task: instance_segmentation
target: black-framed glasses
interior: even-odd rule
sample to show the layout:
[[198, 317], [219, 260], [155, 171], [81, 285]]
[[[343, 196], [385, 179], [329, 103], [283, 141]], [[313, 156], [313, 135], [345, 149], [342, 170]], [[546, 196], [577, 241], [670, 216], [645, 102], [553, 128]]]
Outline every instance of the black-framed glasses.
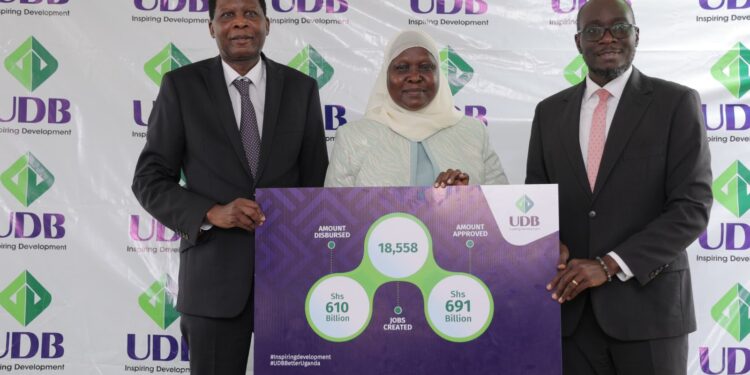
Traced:
[[609, 31], [614, 38], [619, 39], [624, 39], [633, 35], [634, 31], [638, 31], [638, 27], [629, 23], [617, 23], [609, 27], [595, 26], [588, 26], [578, 32], [582, 39], [589, 42], [596, 42], [602, 39], [606, 31]]

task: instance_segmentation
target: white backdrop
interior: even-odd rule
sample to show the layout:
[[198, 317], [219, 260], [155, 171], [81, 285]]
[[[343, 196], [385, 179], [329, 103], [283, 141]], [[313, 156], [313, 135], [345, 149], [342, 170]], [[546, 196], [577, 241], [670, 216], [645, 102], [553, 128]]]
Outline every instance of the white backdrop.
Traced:
[[[104, 374], [187, 372], [173, 301], [178, 257], [175, 233], [158, 224], [141, 209], [130, 191], [133, 168], [145, 140], [145, 125], [162, 73], [181, 65], [217, 55], [217, 49], [208, 32], [205, 0], [0, 0], [0, 183], [0, 369], [15, 373]], [[484, 120], [512, 183], [523, 183], [527, 144], [534, 107], [542, 99], [579, 81], [585, 71], [573, 42], [575, 11], [584, 0], [269, 0], [271, 31], [264, 50], [270, 58], [293, 66], [318, 78], [330, 148], [337, 127], [361, 117], [382, 58], [382, 51], [389, 38], [403, 28], [420, 28], [431, 34], [443, 49], [442, 66], [448, 69], [458, 107]], [[632, 0], [641, 37], [635, 64], [643, 73], [675, 81], [699, 89], [704, 103], [713, 159], [715, 202], [707, 234], [690, 247], [699, 330], [690, 336], [690, 374], [750, 374], [750, 222], [748, 189], [750, 158], [750, 47], [750, 0]]]

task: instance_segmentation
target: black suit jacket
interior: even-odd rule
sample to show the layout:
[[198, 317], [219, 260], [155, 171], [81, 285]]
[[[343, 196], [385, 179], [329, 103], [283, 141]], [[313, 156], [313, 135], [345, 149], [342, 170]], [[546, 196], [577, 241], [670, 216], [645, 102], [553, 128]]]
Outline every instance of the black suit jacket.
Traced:
[[[215, 204], [226, 204], [239, 197], [254, 199], [255, 189], [261, 187], [293, 187], [322, 186], [328, 162], [317, 82], [301, 73], [264, 57], [267, 77], [263, 132], [257, 178], [253, 179], [243, 149], [237, 123], [234, 116], [219, 56], [179, 68], [166, 74], [149, 120], [147, 141], [137, 163], [132, 189], [141, 205], [160, 222], [177, 232], [182, 237], [180, 249], [179, 290], [177, 308], [180, 312], [207, 317], [232, 317], [238, 315], [247, 304], [252, 290], [254, 270], [254, 234], [237, 228], [227, 230], [215, 227], [198, 236], [207, 210]], [[186, 187], [179, 186], [181, 169], [185, 175]]]
[[585, 82], [550, 97], [538, 104], [533, 123], [527, 163], [526, 184], [559, 183], [561, 241], [569, 246], [572, 258], [591, 259], [615, 250], [636, 276], [624, 283], [618, 279], [587, 291], [562, 306], [562, 333], [566, 336], [573, 332], [579, 320], [586, 299], [590, 299], [598, 323], [609, 336], [623, 340], [641, 340], [675, 336], [694, 331], [696, 327], [688, 260], [685, 249], [705, 230], [712, 201], [710, 159], [699, 96], [694, 90], [668, 81], [648, 77], [634, 69], [621, 97], [610, 128], [593, 194], [589, 186], [579, 143], [579, 118]]

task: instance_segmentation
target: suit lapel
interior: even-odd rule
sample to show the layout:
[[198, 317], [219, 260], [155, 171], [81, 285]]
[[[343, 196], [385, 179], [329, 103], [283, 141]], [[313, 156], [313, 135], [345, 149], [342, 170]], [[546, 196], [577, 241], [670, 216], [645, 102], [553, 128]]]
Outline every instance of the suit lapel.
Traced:
[[256, 183], [260, 180], [263, 173], [273, 146], [274, 134], [281, 104], [281, 99], [284, 87], [283, 88], [284, 78], [283, 71], [279, 68], [275, 62], [263, 56], [263, 59], [266, 63], [266, 93], [264, 109], [263, 131], [262, 136], [258, 170], [256, 177]]
[[594, 191], [594, 199], [602, 189], [630, 139], [633, 132], [637, 127], [652, 98], [652, 89], [648, 77], [642, 76], [637, 69], [633, 68], [632, 74], [624, 90], [618, 105], [608, 133]]
[[209, 96], [211, 98], [216, 115], [220, 122], [220, 126], [225, 132], [230, 143], [241, 163], [248, 177], [252, 182], [252, 174], [244, 152], [244, 148], [241, 142], [241, 138], [227, 89], [220, 57], [216, 57], [214, 61], [203, 71], [204, 75], [204, 79], [208, 88]]
[[573, 172], [582, 190], [590, 197], [591, 193], [580, 146], [579, 136], [581, 104], [585, 89], [585, 83], [581, 83], [575, 89], [571, 91], [570, 95], [564, 99], [564, 106], [562, 116], [561, 135], [563, 145]]

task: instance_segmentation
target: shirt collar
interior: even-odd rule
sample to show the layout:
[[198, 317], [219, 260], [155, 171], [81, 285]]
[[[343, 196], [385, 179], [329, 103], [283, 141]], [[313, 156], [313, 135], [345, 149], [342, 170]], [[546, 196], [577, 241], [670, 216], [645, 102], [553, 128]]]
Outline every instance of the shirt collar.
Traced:
[[600, 86], [591, 79], [589, 75], [586, 76], [586, 89], [584, 95], [584, 99], [587, 100], [591, 99], [595, 94], [598, 89], [603, 88], [607, 90], [612, 97], [620, 98], [631, 75], [633, 70], [632, 64], [625, 72], [613, 80], [609, 82], [602, 87]]
[[265, 76], [265, 63], [262, 58], [246, 75], [242, 76], [238, 73], [228, 64], [222, 59], [222, 64], [226, 85], [229, 87], [233, 86], [233, 82], [238, 78], [242, 77], [244, 78], [248, 78], [254, 85], [258, 86], [261, 81]]

